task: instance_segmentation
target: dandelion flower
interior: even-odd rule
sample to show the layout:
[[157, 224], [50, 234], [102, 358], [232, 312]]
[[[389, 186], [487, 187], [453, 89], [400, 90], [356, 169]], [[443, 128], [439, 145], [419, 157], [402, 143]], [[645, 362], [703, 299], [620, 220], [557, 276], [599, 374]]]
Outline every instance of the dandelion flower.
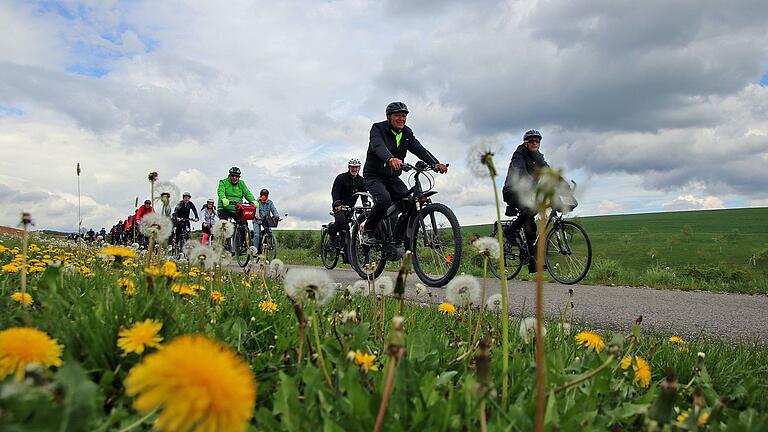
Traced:
[[590, 331], [582, 331], [575, 336], [576, 343], [587, 348], [593, 348], [597, 352], [601, 352], [605, 347], [605, 343], [602, 337], [598, 334], [594, 332]]
[[210, 246], [200, 244], [189, 250], [189, 259], [191, 264], [206, 270], [213, 268], [220, 258], [220, 255]]
[[275, 303], [271, 301], [263, 301], [258, 304], [258, 305], [261, 310], [269, 314], [271, 314], [277, 311], [279, 306]]
[[441, 314], [448, 315], [452, 315], [456, 313], [456, 309], [454, 305], [449, 303], [443, 303], [438, 306], [438, 310]]
[[417, 297], [421, 295], [425, 292], [426, 292], [426, 286], [421, 283], [417, 282], [414, 287], [415, 287], [414, 290]]
[[353, 284], [346, 286], [346, 290], [349, 295], [355, 296], [362, 295], [368, 291], [368, 282], [363, 280], [357, 280]]
[[269, 263], [269, 269], [270, 273], [273, 278], [280, 277], [284, 275], [285, 268], [285, 264], [281, 260], [276, 258]]
[[212, 234], [219, 238], [229, 238], [233, 236], [235, 230], [235, 226], [229, 221], [225, 219], [220, 219], [216, 221], [211, 229]]
[[140, 364], [131, 369], [125, 381], [126, 395], [135, 397], [134, 406], [139, 412], [147, 413], [159, 409], [160, 413], [154, 425], [156, 429], [163, 431], [244, 431], [252, 415], [256, 397], [256, 385], [253, 373], [246, 363], [236, 355], [230, 347], [201, 335], [188, 335], [177, 338], [160, 350], [145, 357]]
[[161, 270], [162, 276], [169, 278], [174, 278], [176, 277], [178, 272], [176, 263], [172, 261], [167, 261], [162, 265]]
[[373, 363], [377, 357], [375, 355], [371, 354], [364, 353], [360, 351], [356, 351], [354, 356], [354, 360], [355, 364], [359, 366], [364, 372], [373, 371], [378, 371], [378, 367]]
[[673, 336], [669, 338], [669, 341], [676, 344], [685, 345], [687, 342], [685, 340], [678, 336]]
[[21, 267], [21, 266], [11, 263], [2, 266], [2, 271], [8, 273], [16, 273], [20, 271]]
[[178, 187], [174, 183], [166, 181], [157, 182], [154, 187], [156, 196], [155, 197], [155, 207], [157, 204], [162, 202], [162, 194], [165, 193], [169, 194], [169, 198], [168, 200], [169, 204], [177, 202], [181, 193]]
[[135, 283], [132, 279], [124, 278], [119, 278], [117, 281], [117, 286], [124, 290], [126, 295], [130, 297], [136, 295]]
[[171, 291], [180, 295], [197, 296], [197, 292], [195, 288], [189, 284], [183, 283], [175, 283], [171, 285]]
[[334, 284], [326, 272], [318, 269], [303, 269], [293, 268], [287, 272], [284, 282], [284, 288], [287, 295], [297, 301], [303, 302], [312, 299], [316, 300], [319, 305], [323, 305], [331, 299], [335, 293]]
[[133, 258], [137, 256], [136, 252], [132, 249], [127, 247], [121, 246], [109, 246], [99, 251], [98, 255], [105, 257], [126, 258]]
[[446, 297], [449, 302], [455, 305], [479, 304], [480, 298], [480, 285], [475, 277], [467, 275], [460, 275], [451, 280], [447, 286]]
[[633, 383], [635, 383], [642, 388], [646, 388], [650, 385], [651, 375], [651, 370], [649, 365], [646, 360], [639, 356], [635, 356], [635, 362], [633, 363], [630, 356], [626, 356], [621, 360], [620, 367], [626, 370], [632, 364], [634, 375]]
[[160, 276], [163, 272], [156, 266], [152, 266], [144, 268], [144, 273], [149, 276], [156, 277]]
[[44, 367], [61, 366], [61, 356], [63, 347], [45, 333], [34, 328], [26, 327], [13, 327], [0, 332], [0, 381], [10, 374], [14, 375], [15, 379], [19, 381], [23, 379], [28, 365], [40, 365]]
[[479, 177], [495, 177], [497, 173], [493, 160], [493, 156], [500, 153], [502, 148], [496, 140], [485, 139], [474, 145], [471, 146], [467, 157], [468, 167], [472, 173]]
[[28, 293], [23, 293], [19, 291], [15, 291], [11, 296], [11, 299], [17, 302], [21, 303], [25, 305], [30, 305], [34, 303], [32, 296]]
[[153, 236], [157, 241], [163, 241], [170, 237], [172, 230], [172, 223], [169, 219], [158, 213], [150, 213], [143, 217], [139, 223], [140, 232], [147, 237]]
[[[533, 317], [528, 317], [521, 320], [520, 325], [519, 332], [519, 336], [523, 339], [525, 343], [529, 343], [530, 340], [535, 336], [535, 332], [537, 320]], [[547, 331], [546, 327], [542, 326], [542, 336], [546, 336]]]
[[378, 295], [386, 296], [390, 296], [394, 291], [394, 284], [392, 278], [388, 276], [381, 276], [374, 280], [374, 286]]
[[501, 294], [494, 294], [488, 297], [486, 304], [486, 309], [493, 312], [500, 312], [502, 309], [502, 298]]
[[147, 347], [159, 348], [163, 338], [158, 334], [162, 327], [162, 323], [155, 320], [148, 319], [140, 323], [137, 323], [129, 329], [121, 329], [118, 335], [119, 337], [117, 343], [118, 347], [122, 349], [124, 354], [133, 353], [142, 354]]
[[479, 252], [481, 255], [485, 255], [491, 258], [498, 259], [500, 255], [500, 248], [498, 240], [491, 237], [481, 237], [474, 241], [472, 244]]
[[211, 301], [215, 303], [220, 303], [224, 301], [225, 297], [221, 292], [214, 290], [215, 291], [211, 291], [210, 296]]

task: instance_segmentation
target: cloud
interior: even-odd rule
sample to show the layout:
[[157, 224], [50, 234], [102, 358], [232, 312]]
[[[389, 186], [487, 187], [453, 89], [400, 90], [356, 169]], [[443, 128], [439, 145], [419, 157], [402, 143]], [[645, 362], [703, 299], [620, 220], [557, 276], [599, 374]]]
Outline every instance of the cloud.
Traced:
[[697, 197], [689, 194], [689, 195], [678, 196], [673, 201], [662, 204], [665, 209], [672, 210], [682, 210], [705, 209], [717, 209], [725, 207], [723, 202], [719, 197], [709, 196]]

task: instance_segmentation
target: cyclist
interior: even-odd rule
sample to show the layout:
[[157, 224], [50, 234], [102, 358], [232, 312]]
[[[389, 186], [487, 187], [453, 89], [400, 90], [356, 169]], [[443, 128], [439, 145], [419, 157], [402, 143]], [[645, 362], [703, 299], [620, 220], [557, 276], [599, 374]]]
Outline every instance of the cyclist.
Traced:
[[[522, 204], [523, 200], [518, 196], [515, 190], [529, 190], [536, 183], [541, 168], [549, 166], [540, 150], [542, 135], [538, 130], [532, 129], [523, 134], [523, 143], [518, 146], [514, 152], [509, 165], [507, 174], [502, 192], [504, 200], [508, 205], [506, 213], [509, 216], [519, 215], [511, 225], [507, 237], [510, 242], [515, 243], [514, 233], [522, 226], [525, 232], [526, 242], [531, 253], [528, 269], [530, 273], [535, 273], [535, 255], [533, 251], [533, 243], [536, 237], [536, 230], [535, 219], [536, 211]], [[527, 182], [531, 184], [525, 187], [516, 186], [515, 182]]]
[[355, 203], [354, 193], [367, 191], [365, 184], [365, 180], [359, 173], [361, 165], [360, 159], [353, 158], [348, 161], [348, 171], [339, 174], [335, 179], [333, 184], [331, 193], [333, 202], [332, 207], [334, 215], [334, 221], [329, 227], [329, 234], [332, 239], [332, 243], [334, 247], [338, 247], [338, 234], [346, 228], [349, 222], [344, 211], [342, 211], [342, 206], [352, 207]]
[[[236, 218], [236, 203], [242, 203], [244, 197], [248, 201], [253, 203], [258, 206], [258, 202], [248, 188], [244, 181], [240, 180], [241, 170], [237, 167], [230, 168], [228, 177], [219, 181], [217, 192], [219, 203], [218, 215], [219, 219]], [[259, 218], [258, 214], [254, 217]]]
[[387, 120], [372, 124], [364, 169], [365, 184], [368, 191], [374, 198], [374, 205], [370, 215], [364, 223], [361, 241], [367, 245], [375, 244], [374, 230], [385, 215], [388, 208], [392, 202], [408, 195], [408, 188], [399, 177], [404, 158], [409, 151], [427, 163], [434, 164], [442, 174], [447, 172], [448, 168], [445, 164], [441, 163], [418, 141], [409, 127], [405, 125], [409, 110], [403, 102], [392, 102], [387, 106], [385, 111]]
[[190, 226], [190, 210], [194, 215], [194, 221], [196, 222], [200, 219], [195, 205], [191, 201], [191, 193], [185, 191], [182, 196], [182, 200], [178, 203], [173, 212], [172, 219], [175, 230], [175, 236], [174, 241], [180, 240], [185, 229], [188, 230]]
[[260, 229], [265, 218], [272, 216], [277, 218], [278, 221], [282, 220], [280, 215], [272, 200], [269, 199], [269, 191], [266, 189], [261, 189], [258, 202], [258, 215], [260, 216], [258, 219], [254, 218], [253, 225], [254, 234], [253, 237], [253, 244], [259, 249], [259, 253], [261, 253], [260, 233]]
[[214, 224], [216, 220], [216, 210], [213, 199], [208, 199], [205, 206], [201, 210], [201, 216], [203, 221], [202, 226], [202, 244], [206, 245], [209, 237], [211, 233], [211, 229]]

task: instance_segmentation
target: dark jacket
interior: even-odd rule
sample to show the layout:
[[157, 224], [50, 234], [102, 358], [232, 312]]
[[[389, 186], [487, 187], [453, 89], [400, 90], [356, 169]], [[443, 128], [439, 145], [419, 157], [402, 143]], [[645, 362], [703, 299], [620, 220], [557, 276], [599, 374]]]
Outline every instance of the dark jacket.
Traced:
[[331, 193], [334, 206], [339, 205], [354, 206], [355, 200], [354, 194], [358, 192], [363, 192], [367, 191], [364, 179], [361, 175], [353, 176], [348, 171], [338, 175], [335, 179], [333, 184]]
[[363, 171], [364, 177], [396, 177], [400, 175], [401, 170], [393, 170], [386, 165], [388, 160], [394, 157], [399, 159], [404, 160], [408, 151], [414, 154], [420, 159], [428, 163], [435, 164], [439, 162], [429, 151], [425, 149], [415, 136], [409, 127], [405, 126], [402, 131], [402, 136], [399, 147], [397, 146], [395, 136], [388, 121], [386, 120], [372, 125], [366, 159]]
[[199, 216], [196, 207], [192, 201], [187, 202], [186, 204], [183, 200], [178, 203], [173, 212], [173, 217], [175, 218], [188, 219], [190, 215], [191, 210], [194, 214], [194, 218], [199, 220]]
[[537, 179], [539, 171], [544, 167], [549, 166], [545, 160], [543, 154], [539, 152], [530, 152], [524, 144], [520, 144], [516, 149], [511, 159], [508, 170], [503, 189], [504, 200], [508, 203], [516, 203], [516, 199], [513, 195], [514, 181], [528, 181], [534, 184]]

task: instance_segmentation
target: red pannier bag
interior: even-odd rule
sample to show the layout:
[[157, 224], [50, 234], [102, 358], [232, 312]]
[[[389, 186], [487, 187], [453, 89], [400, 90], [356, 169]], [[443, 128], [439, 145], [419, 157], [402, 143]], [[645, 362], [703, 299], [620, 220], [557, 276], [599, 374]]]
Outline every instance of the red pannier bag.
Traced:
[[236, 203], [236, 215], [238, 220], [243, 221], [252, 220], [254, 219], [257, 208], [254, 204], [244, 204]]

